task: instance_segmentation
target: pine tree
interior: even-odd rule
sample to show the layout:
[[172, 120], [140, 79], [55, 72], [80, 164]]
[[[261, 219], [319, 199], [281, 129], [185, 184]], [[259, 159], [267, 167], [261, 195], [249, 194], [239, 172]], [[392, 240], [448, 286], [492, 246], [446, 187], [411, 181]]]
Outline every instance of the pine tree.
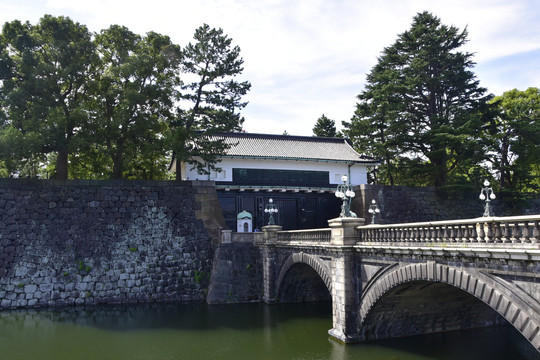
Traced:
[[381, 172], [386, 178], [378, 180], [383, 183], [445, 186], [453, 182], [458, 182], [460, 177], [468, 176], [468, 170], [480, 161], [482, 154], [478, 131], [484, 126], [485, 120], [482, 115], [486, 112], [486, 103], [489, 98], [470, 69], [474, 66], [471, 53], [458, 51], [467, 42], [467, 30], [460, 31], [457, 27], [443, 25], [440, 19], [427, 12], [421, 12], [414, 17], [411, 28], [400, 35], [394, 44], [384, 49], [375, 66], [368, 75], [366, 89], [358, 95], [357, 109], [350, 123], [344, 123], [346, 133], [353, 141], [358, 150], [380, 159], [382, 163]]
[[194, 38], [197, 42], [188, 44], [183, 50], [182, 71], [187, 79], [194, 80], [183, 85], [181, 97], [184, 101], [179, 109], [176, 117], [171, 123], [171, 134], [170, 139], [176, 160], [176, 179], [181, 180], [181, 163], [188, 163], [197, 168], [202, 174], [212, 170], [216, 170], [217, 156], [228, 147], [222, 140], [217, 140], [212, 135], [221, 132], [236, 131], [241, 130], [243, 119], [239, 112], [247, 103], [241, 101], [241, 97], [249, 91], [251, 85], [248, 81], [240, 82], [234, 79], [243, 72], [243, 60], [240, 56], [240, 50], [239, 46], [231, 47], [232, 40], [224, 34], [222, 29], [214, 29], [205, 24], [195, 31]]
[[314, 136], [321, 137], [334, 137], [338, 136], [334, 120], [332, 120], [328, 118], [323, 114], [317, 121], [313, 129], [313, 132]]

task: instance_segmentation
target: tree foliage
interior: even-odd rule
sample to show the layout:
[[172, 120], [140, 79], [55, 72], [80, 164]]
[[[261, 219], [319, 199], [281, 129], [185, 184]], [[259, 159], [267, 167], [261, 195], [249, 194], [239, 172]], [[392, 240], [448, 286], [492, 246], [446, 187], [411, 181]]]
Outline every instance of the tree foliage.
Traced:
[[195, 155], [198, 169], [215, 170], [216, 156], [227, 147], [219, 141], [210, 141], [209, 135], [219, 132], [240, 130], [243, 120], [239, 111], [247, 104], [240, 99], [250, 88], [250, 83], [237, 81], [233, 78], [241, 73], [243, 64], [239, 48], [230, 46], [232, 41], [220, 30], [204, 25], [195, 31], [195, 42], [182, 49], [166, 36], [152, 32], [140, 36], [121, 26], [115, 25], [96, 34], [89, 32], [86, 27], [66, 18], [46, 15], [35, 25], [13, 21], [5, 24], [0, 37], [0, 175], [15, 174], [22, 176], [53, 175], [57, 178], [89, 178], [162, 179], [167, 177], [167, 165], [174, 150], [179, 161], [192, 162]]
[[[216, 157], [227, 148], [227, 144], [212, 136], [218, 132], [240, 131], [243, 120], [239, 111], [247, 104], [240, 99], [248, 92], [251, 85], [248, 81], [240, 82], [233, 79], [243, 72], [243, 60], [240, 56], [240, 48], [237, 46], [231, 47], [232, 40], [224, 34], [222, 29], [216, 29], [204, 24], [195, 31], [194, 38], [195, 42], [187, 45], [183, 50], [182, 72], [189, 81], [183, 85], [181, 97], [184, 101], [182, 105], [178, 110], [176, 118], [171, 123], [171, 140], [177, 164], [182, 162], [191, 164], [203, 173], [216, 169]], [[181, 179], [181, 167], [177, 166], [177, 179]]]
[[490, 102], [496, 106], [497, 114], [494, 118], [489, 129], [488, 144], [488, 160], [492, 168], [498, 174], [499, 186], [501, 190], [515, 197], [519, 192], [528, 191], [538, 191], [540, 187], [540, 89], [531, 87], [524, 91], [520, 91], [516, 89], [504, 92], [502, 96], [496, 97]]
[[338, 133], [336, 128], [335, 121], [328, 118], [323, 114], [317, 121], [313, 128], [313, 132], [314, 136], [321, 137], [337, 137]]
[[[124, 27], [113, 25], [96, 36], [95, 41], [99, 58], [95, 66], [94, 76], [90, 84], [91, 90], [88, 107], [92, 113], [91, 122], [85, 130], [91, 138], [90, 147], [83, 149], [81, 156], [89, 154], [88, 162], [80, 160], [80, 165], [85, 165], [91, 169], [93, 173], [104, 173], [115, 179], [134, 177], [134, 173], [142, 173], [135, 170], [140, 166], [140, 159], [165, 158], [165, 148], [162, 134], [166, 131], [166, 119], [170, 118], [176, 93], [176, 88], [179, 84], [178, 69], [181, 57], [179, 47], [172, 44], [168, 37], [152, 32], [143, 37], [133, 33]], [[163, 173], [166, 169], [166, 164], [162, 161], [145, 165], [148, 171], [143, 173], [143, 178], [153, 177], [156, 171]]]
[[484, 125], [487, 111], [486, 102], [489, 98], [470, 69], [474, 66], [471, 54], [458, 50], [467, 40], [467, 31], [442, 24], [440, 19], [427, 12], [421, 12], [414, 17], [411, 28], [400, 35], [394, 44], [384, 49], [375, 66], [368, 75], [366, 89], [359, 94], [356, 112], [350, 123], [344, 123], [346, 133], [353, 141], [358, 150], [380, 159], [382, 163], [378, 176], [381, 183], [398, 184], [434, 185], [440, 187], [457, 182], [463, 177], [471, 177], [470, 171], [475, 171], [482, 155], [478, 132]]
[[[96, 58], [95, 48], [90, 33], [86, 27], [64, 17], [54, 17], [46, 14], [36, 26], [15, 20], [4, 25], [0, 41], [0, 80], [2, 84], [1, 98], [4, 114], [1, 137], [3, 141], [0, 156], [4, 159], [13, 159], [41, 161], [46, 154], [56, 153], [55, 177], [61, 179], [66, 179], [68, 175], [68, 157], [76, 147], [80, 131], [88, 122], [88, 115], [83, 105], [86, 95], [89, 71]], [[10, 166], [14, 165], [13, 161], [8, 160]]]

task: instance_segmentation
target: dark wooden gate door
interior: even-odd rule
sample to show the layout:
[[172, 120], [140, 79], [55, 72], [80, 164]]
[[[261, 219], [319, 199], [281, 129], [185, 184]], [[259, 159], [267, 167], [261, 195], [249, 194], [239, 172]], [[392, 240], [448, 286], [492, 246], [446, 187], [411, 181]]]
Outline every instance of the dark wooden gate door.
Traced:
[[[294, 230], [298, 229], [298, 223], [297, 219], [298, 209], [298, 199], [292, 198], [278, 198], [273, 200], [279, 210], [276, 223], [282, 226], [284, 230]], [[265, 220], [265, 225], [268, 219], [266, 215]]]

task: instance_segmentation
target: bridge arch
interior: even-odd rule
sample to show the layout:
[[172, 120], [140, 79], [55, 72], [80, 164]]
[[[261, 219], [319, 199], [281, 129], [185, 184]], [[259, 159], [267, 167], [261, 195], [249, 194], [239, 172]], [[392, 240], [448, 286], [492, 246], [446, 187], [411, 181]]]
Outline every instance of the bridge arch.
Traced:
[[362, 294], [358, 310], [358, 332], [364, 341], [379, 336], [375, 333], [377, 326], [370, 321], [368, 325], [365, 320], [376, 305], [384, 296], [390, 294], [395, 295], [399, 294], [399, 287], [403, 288], [404, 284], [413, 284], [419, 288], [430, 286], [430, 283], [440, 287], [448, 285], [470, 295], [479, 300], [498, 313], [526, 337], [536, 349], [540, 350], [540, 321], [538, 301], [512, 283], [488, 274], [472, 269], [466, 270], [429, 261], [430, 262], [404, 265], [396, 264], [384, 268], [371, 279]]
[[283, 281], [290, 268], [297, 264], [304, 264], [308, 266], [314, 270], [319, 276], [322, 280], [326, 286], [330, 294], [332, 294], [332, 283], [331, 272], [329, 268], [326, 263], [317, 256], [301, 252], [297, 252], [289, 255], [285, 260], [280, 268], [278, 277], [276, 283], [276, 294], [278, 294], [283, 283]]

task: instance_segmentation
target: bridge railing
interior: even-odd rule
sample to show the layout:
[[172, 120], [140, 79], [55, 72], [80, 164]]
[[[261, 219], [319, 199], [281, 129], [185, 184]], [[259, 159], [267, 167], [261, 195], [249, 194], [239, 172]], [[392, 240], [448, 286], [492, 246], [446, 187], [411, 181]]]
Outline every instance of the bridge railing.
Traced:
[[528, 215], [524, 216], [502, 217], [485, 217], [459, 220], [379, 225], [366, 225], [357, 227], [358, 242], [365, 243], [410, 245], [422, 243], [447, 246], [474, 246], [527, 247], [540, 248], [540, 215]]
[[312, 244], [315, 243], [330, 243], [331, 239], [331, 228], [325, 228], [323, 229], [313, 229], [301, 230], [279, 231], [277, 233], [277, 241], [281, 243], [297, 243], [301, 244], [308, 243]]

